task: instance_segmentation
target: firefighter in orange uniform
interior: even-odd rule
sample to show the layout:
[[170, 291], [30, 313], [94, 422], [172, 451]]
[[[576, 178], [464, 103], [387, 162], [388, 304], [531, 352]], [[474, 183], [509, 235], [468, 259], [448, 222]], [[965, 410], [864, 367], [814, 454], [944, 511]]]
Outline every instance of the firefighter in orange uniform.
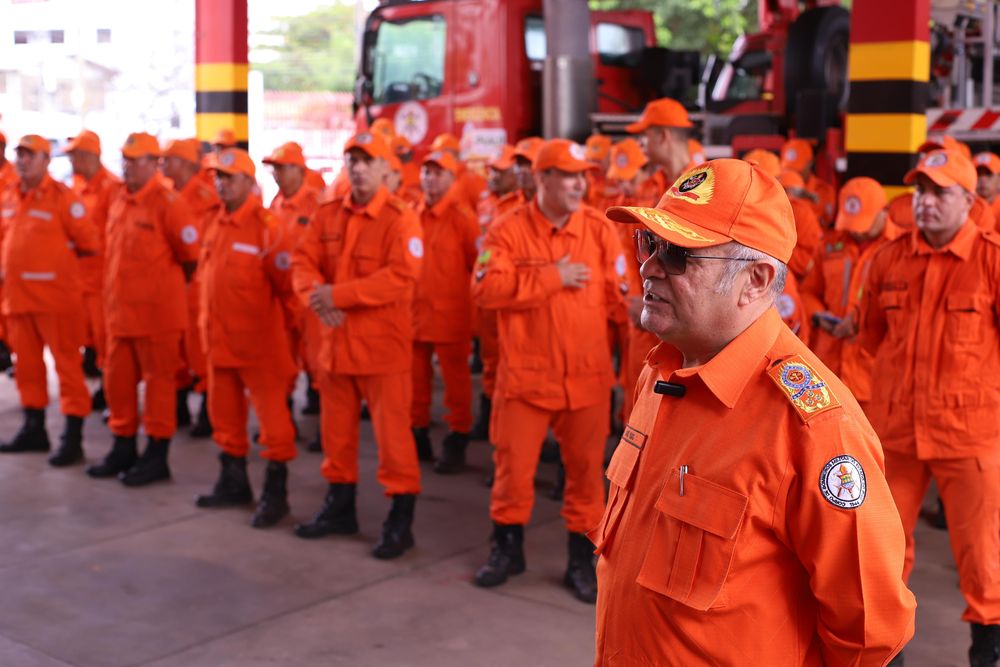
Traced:
[[43, 352], [47, 346], [53, 356], [59, 381], [60, 410], [66, 419], [58, 450], [49, 458], [49, 464], [60, 467], [83, 461], [82, 436], [83, 420], [90, 411], [91, 400], [85, 385], [80, 356], [85, 330], [83, 288], [78, 257], [90, 256], [97, 252], [98, 240], [82, 200], [67, 187], [53, 180], [47, 173], [51, 152], [50, 142], [37, 135], [25, 135], [16, 147], [19, 182], [0, 194], [1, 229], [0, 268], [3, 281], [2, 309], [12, 350], [17, 357], [15, 380], [24, 412], [24, 423], [11, 442], [0, 445], [0, 453], [49, 451], [50, 445], [45, 425], [45, 410], [49, 401]]
[[213, 437], [220, 450], [220, 474], [212, 492], [197, 497], [196, 506], [207, 508], [252, 504], [253, 496], [247, 473], [248, 436], [247, 429], [248, 396], [259, 421], [263, 457], [268, 461], [262, 492], [250, 525], [259, 528], [273, 526], [289, 513], [287, 494], [287, 462], [296, 457], [295, 432], [286, 398], [296, 370], [285, 321], [285, 307], [292, 294], [290, 275], [292, 239], [286, 227], [275, 215], [256, 203], [250, 195], [255, 182], [255, 166], [247, 153], [240, 149], [225, 149], [218, 154], [215, 166], [223, 208], [207, 229], [199, 265], [201, 276], [201, 303], [199, 327], [207, 355], [210, 410], [214, 426]]
[[644, 285], [642, 325], [665, 342], [651, 352], [637, 388], [635, 406], [609, 466], [610, 496], [603, 518], [590, 533], [599, 554], [595, 665], [885, 665], [913, 634], [915, 602], [902, 580], [902, 526], [885, 479], [879, 442], [847, 388], [782, 323], [774, 307], [795, 243], [794, 217], [780, 185], [758, 167], [739, 160], [721, 158], [685, 173], [655, 208], [611, 208], [612, 220], [644, 226], [636, 242]]
[[464, 202], [456, 184], [458, 164], [449, 152], [431, 152], [423, 161], [422, 171], [423, 197], [417, 208], [422, 228], [425, 254], [422, 273], [416, 287], [413, 315], [414, 332], [412, 426], [419, 460], [434, 460], [429, 431], [433, 373], [432, 357], [437, 356], [444, 382], [444, 400], [448, 432], [442, 444], [442, 454], [434, 468], [439, 474], [451, 474], [462, 470], [472, 422], [471, 404], [472, 390], [470, 367], [472, 307], [469, 285], [477, 254], [476, 243], [480, 232], [476, 215]]
[[1000, 157], [990, 152], [982, 152], [975, 155], [973, 160], [977, 170], [977, 195], [988, 203], [995, 219], [1000, 220], [1000, 182]]
[[[104, 301], [108, 343], [105, 377], [105, 390], [110, 412], [109, 427], [114, 437], [113, 447], [101, 463], [87, 468], [88, 475], [97, 478], [117, 476], [125, 486], [142, 486], [171, 477], [168, 462], [169, 442], [176, 429], [176, 374], [182, 363], [180, 358], [181, 340], [188, 321], [185, 283], [194, 273], [200, 248], [198, 226], [183, 198], [169, 189], [157, 172], [161, 149], [156, 138], [146, 133], [131, 133], [122, 148], [124, 187], [112, 203], [108, 219], [104, 287]], [[141, 422], [149, 442], [141, 456], [137, 456], [137, 434], [140, 424], [137, 388], [141, 381], [145, 387], [144, 409]]]
[[[85, 374], [99, 378], [104, 365], [106, 342], [102, 300], [102, 290], [105, 232], [108, 212], [111, 202], [121, 187], [121, 180], [100, 163], [101, 147], [99, 136], [92, 132], [84, 130], [68, 142], [64, 152], [69, 155], [73, 171], [72, 189], [83, 201], [88, 213], [88, 219], [94, 228], [98, 244], [95, 254], [80, 259], [86, 322], [86, 338], [84, 358]], [[92, 395], [92, 409], [101, 410], [107, 407], [102, 386]]]
[[524, 572], [523, 528], [530, 518], [534, 499], [534, 479], [542, 444], [551, 425], [559, 443], [566, 475], [563, 515], [569, 534], [569, 560], [563, 582], [579, 600], [592, 603], [597, 597], [590, 543], [584, 533], [599, 520], [604, 504], [604, 488], [601, 476], [605, 440], [607, 436], [610, 393], [614, 380], [607, 338], [608, 321], [624, 313], [621, 284], [625, 277], [625, 260], [616, 231], [604, 216], [583, 204], [586, 171], [593, 168], [581, 146], [560, 138], [544, 142], [534, 160], [538, 194], [534, 201], [492, 223], [473, 280], [473, 296], [481, 307], [498, 310], [501, 352], [491, 427], [496, 475], [491, 494], [490, 514], [494, 528], [490, 557], [475, 575], [476, 586], [489, 587], [503, 584], [509, 576]]
[[[187, 404], [188, 392], [192, 389], [201, 395], [198, 417], [189, 432], [192, 437], [203, 438], [212, 436], [212, 427], [208, 412], [207, 377], [207, 363], [198, 327], [200, 292], [200, 276], [197, 270], [186, 287], [186, 299], [188, 307], [188, 324], [182, 339], [182, 367], [177, 394], [178, 410], [178, 426], [189, 424], [191, 419]], [[164, 149], [161, 164], [161, 171], [173, 184], [174, 189], [187, 204], [192, 216], [192, 222], [201, 236], [222, 205], [213, 185], [208, 185], [200, 175], [201, 158], [198, 139], [171, 140]]]
[[419, 177], [416, 187], [406, 184], [404, 176], [404, 166], [399, 156], [393, 153], [388, 156], [387, 163], [388, 167], [386, 171], [384, 182], [388, 190], [396, 196], [412, 206], [416, 206], [422, 197], [422, 193], [419, 186]]
[[591, 206], [600, 209], [608, 199], [612, 198], [617, 194], [617, 190], [608, 183], [606, 174], [610, 164], [610, 154], [613, 141], [606, 135], [595, 134], [588, 137], [584, 145], [587, 160], [592, 162], [598, 167], [587, 173], [588, 185], [586, 203]]
[[533, 200], [536, 193], [536, 183], [532, 166], [534, 159], [545, 141], [539, 137], [528, 137], [517, 142], [514, 147], [515, 173], [517, 177], [519, 201], [517, 205], [522, 205]]
[[461, 150], [459, 140], [453, 135], [446, 133], [436, 137], [430, 147], [430, 152], [449, 152], [454, 158], [459, 166], [459, 170], [456, 180], [456, 185], [460, 198], [474, 211], [486, 187], [486, 180], [483, 176], [468, 168], [461, 160]]
[[[0, 200], [8, 189], [12, 189], [18, 184], [18, 175], [12, 163], [6, 159], [6, 150], [7, 140], [5, 135], [0, 131]], [[0, 311], [0, 371], [5, 371], [12, 367], [11, 354], [7, 339], [5, 319]], [[0, 282], [0, 299], [2, 299], [2, 282]]]
[[824, 231], [814, 210], [814, 204], [818, 201], [818, 197], [806, 189], [805, 181], [797, 171], [784, 170], [776, 177], [785, 190], [791, 205], [796, 226], [796, 245], [791, 259], [788, 264], [788, 268], [799, 281], [805, 280], [815, 267], [815, 256], [821, 244]]
[[813, 172], [814, 160], [814, 151], [812, 146], [806, 139], [788, 139], [783, 146], [781, 152], [781, 169], [793, 171], [802, 177], [806, 191], [812, 194], [813, 210], [817, 218], [824, 228], [829, 228], [834, 223], [835, 209], [837, 198], [836, 188], [818, 178]]
[[379, 452], [378, 480], [393, 503], [373, 555], [379, 559], [397, 558], [413, 545], [412, 525], [416, 496], [420, 491], [420, 471], [410, 426], [413, 338], [412, 313], [414, 289], [420, 274], [423, 245], [419, 219], [405, 203], [391, 195], [382, 182], [391, 148], [380, 137], [363, 132], [346, 143], [345, 152], [352, 193], [321, 204], [293, 256], [293, 285], [300, 298], [316, 313], [327, 328], [322, 352], [321, 429], [324, 458], [321, 471], [330, 485], [323, 506], [312, 522], [296, 527], [298, 537], [314, 538], [332, 534], [352, 534], [358, 531], [355, 502], [358, 473], [358, 432], [361, 399], [368, 404]]
[[1000, 237], [977, 227], [969, 216], [976, 186], [975, 166], [956, 151], [938, 149], [927, 154], [904, 181], [916, 185], [913, 203], [917, 229], [885, 245], [872, 260], [862, 305], [861, 341], [875, 357], [869, 416], [885, 448], [887, 478], [906, 530], [907, 555], [904, 576], [908, 577], [914, 564], [914, 527], [931, 478], [935, 479], [944, 507], [961, 590], [967, 604], [962, 619], [971, 624], [970, 665], [995, 665], [1000, 657], [1000, 376], [1000, 332], [996, 313], [1000, 300]]
[[637, 122], [626, 126], [625, 130], [631, 134], [641, 135], [645, 142], [645, 149], [650, 161], [657, 169], [652, 176], [659, 196], [675, 181], [680, 174], [695, 165], [689, 152], [688, 137], [693, 126], [683, 105], [671, 98], [662, 98], [649, 102]]

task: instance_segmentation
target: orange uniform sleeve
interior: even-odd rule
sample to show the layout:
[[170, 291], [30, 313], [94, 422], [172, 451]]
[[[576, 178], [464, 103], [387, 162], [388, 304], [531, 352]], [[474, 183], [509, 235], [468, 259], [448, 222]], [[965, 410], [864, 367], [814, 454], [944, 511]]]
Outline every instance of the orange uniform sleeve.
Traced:
[[192, 264], [197, 262], [200, 250], [201, 224], [200, 218], [194, 214], [182, 197], [169, 193], [165, 201], [164, 222], [164, 231], [168, 244], [171, 248], [178, 263], [182, 264]]
[[863, 292], [860, 308], [860, 320], [858, 324], [858, 343], [874, 357], [887, 332], [887, 324], [885, 312], [880, 305], [883, 268], [885, 264], [884, 249], [879, 251], [873, 259]]
[[466, 262], [466, 267], [470, 272], [474, 269], [478, 255], [477, 242], [481, 234], [481, 229], [479, 225], [478, 219], [474, 213], [468, 209], [464, 209], [459, 224], [461, 236], [463, 255]]
[[529, 309], [543, 304], [550, 296], [564, 288], [556, 265], [549, 263], [519, 263], [514, 256], [514, 229], [518, 222], [517, 214], [492, 224], [487, 234], [473, 277], [473, 298], [480, 307], [487, 309]]
[[799, 284], [799, 290], [805, 311], [804, 318], [811, 319], [813, 314], [819, 312], [827, 310], [824, 298], [826, 288], [825, 277], [822, 267], [822, 257], [818, 249], [813, 262], [813, 270], [809, 271], [805, 277]]
[[298, 242], [292, 253], [291, 270], [291, 277], [292, 287], [303, 307], [308, 308], [310, 295], [317, 286], [332, 281], [332, 277], [324, 275], [322, 262], [323, 254], [322, 231], [325, 217], [328, 213], [329, 207], [321, 207], [312, 217], [306, 228], [299, 237]]
[[63, 208], [62, 221], [64, 232], [73, 244], [77, 253], [90, 254], [96, 253], [100, 245], [96, 230], [90, 218], [90, 214], [81, 198], [67, 188], [62, 208]]
[[627, 323], [628, 315], [624, 295], [629, 293], [628, 265], [621, 237], [611, 221], [601, 215], [604, 222], [602, 233], [602, 246], [604, 250], [604, 256], [605, 300], [609, 321], [619, 324]]

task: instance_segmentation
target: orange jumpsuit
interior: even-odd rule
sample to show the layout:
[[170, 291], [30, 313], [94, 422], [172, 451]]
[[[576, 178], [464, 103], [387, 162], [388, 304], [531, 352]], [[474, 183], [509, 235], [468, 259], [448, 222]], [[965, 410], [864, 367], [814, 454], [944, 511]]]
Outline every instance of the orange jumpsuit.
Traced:
[[786, 278], [783, 293], [775, 301], [775, 305], [784, 322], [800, 340], [808, 344], [811, 333], [811, 324], [804, 303], [799, 284], [793, 273], [789, 272]]
[[[491, 428], [496, 476], [491, 492], [490, 516], [496, 524], [523, 525], [529, 521], [534, 499], [534, 478], [540, 450], [550, 424], [560, 445], [566, 477], [562, 516], [569, 532], [583, 533], [599, 520], [604, 504], [604, 488], [601, 476], [613, 373], [607, 338], [608, 320], [623, 321], [625, 315], [620, 284], [625, 278], [625, 262], [617, 232], [603, 214], [585, 206], [573, 214], [561, 229], [555, 229], [533, 202], [496, 221], [489, 230], [473, 281], [473, 295], [481, 307], [498, 310], [501, 356], [493, 403]], [[555, 262], [568, 255], [571, 261], [588, 265], [592, 276], [585, 288], [573, 289], [563, 287]]]
[[[19, 182], [19, 177], [12, 163], [5, 160], [3, 164], [0, 168], [0, 200], [2, 200], [5, 192], [9, 189], [15, 188]], [[0, 311], [0, 341], [7, 342], [7, 336], [5, 318]], [[2, 283], [0, 283], [0, 299], [2, 299]]]
[[1000, 196], [997, 196], [989, 203], [990, 209], [993, 214], [995, 220], [1000, 221]]
[[970, 218], [950, 242], [940, 249], [931, 248], [918, 230], [886, 244], [873, 258], [862, 305], [861, 341], [875, 357], [869, 416], [885, 448], [887, 476], [907, 534], [906, 577], [911, 572], [914, 558], [913, 532], [931, 476], [936, 480], [947, 518], [952, 551], [958, 568], [960, 587], [967, 604], [963, 620], [987, 625], [1000, 624], [1000, 329], [996, 318], [1000, 299], [1000, 237], [978, 228]]
[[472, 210], [476, 210], [479, 201], [482, 193], [486, 190], [487, 184], [486, 180], [483, 176], [460, 163], [459, 174], [458, 172], [454, 187], [456, 188], [457, 196]]
[[15, 378], [22, 406], [29, 409], [44, 409], [49, 403], [43, 351], [48, 347], [54, 359], [60, 387], [60, 411], [65, 415], [84, 417], [91, 411], [90, 399], [81, 367], [80, 349], [84, 341], [85, 321], [81, 272], [78, 259], [74, 251], [97, 252], [98, 239], [83, 202], [69, 188], [45, 175], [38, 186], [26, 192], [12, 186], [0, 195], [0, 213], [2, 217], [2, 249], [0, 255], [3, 277], [2, 312], [6, 319], [8, 341], [17, 358]]
[[213, 426], [213, 438], [223, 451], [234, 457], [245, 457], [249, 449], [247, 433], [247, 393], [260, 423], [260, 443], [264, 446], [263, 458], [284, 463], [295, 457], [295, 431], [286, 399], [296, 368], [288, 338], [284, 309], [292, 294], [290, 275], [292, 240], [276, 217], [250, 198], [233, 213], [221, 209], [207, 229], [199, 265], [201, 273], [201, 302], [199, 327], [208, 361], [208, 382], [209, 412]]
[[176, 372], [181, 366], [180, 351], [182, 335], [187, 326], [187, 305], [183, 264], [195, 264], [200, 250], [199, 233], [190, 210], [184, 200], [155, 177], [133, 194], [123, 188], [112, 203], [108, 219], [104, 287], [105, 318], [109, 339], [105, 372], [105, 392], [111, 414], [108, 426], [114, 435], [134, 436], [139, 426], [137, 384], [145, 382], [145, 401], [142, 423], [149, 438], [169, 439], [176, 429]]
[[473, 419], [471, 409], [472, 383], [468, 360], [471, 349], [472, 306], [469, 285], [477, 254], [476, 243], [480, 231], [476, 216], [461, 200], [461, 194], [453, 185], [441, 200], [429, 207], [424, 200], [417, 207], [422, 227], [425, 253], [422, 272], [416, 287], [413, 308], [414, 342], [411, 423], [414, 428], [429, 427], [433, 377], [432, 355], [437, 355], [444, 382], [444, 403], [448, 411], [444, 418], [451, 432], [470, 433]]
[[794, 197], [789, 197], [796, 225], [796, 245], [788, 265], [789, 270], [801, 281], [813, 270], [816, 253], [822, 242], [823, 231], [811, 205], [805, 200]]
[[102, 165], [90, 181], [74, 174], [72, 185], [73, 190], [83, 201], [87, 209], [89, 221], [93, 225], [98, 243], [95, 255], [80, 258], [81, 274], [86, 322], [86, 334], [85, 345], [95, 349], [98, 368], [103, 367], [106, 349], [106, 332], [104, 324], [102, 297], [102, 285], [106, 223], [111, 202], [122, 186], [121, 180]]
[[320, 192], [323, 192], [327, 186], [321, 173], [312, 169], [307, 168], [304, 170], [305, 184], [308, 186]]
[[[885, 478], [879, 441], [847, 389], [783, 324], [772, 308], [704, 365], [682, 370], [680, 354], [666, 343], [653, 350], [641, 378], [635, 407], [606, 473], [611, 484], [605, 516], [589, 534], [599, 553], [595, 665], [766, 665], [770, 666], [883, 665], [913, 636], [915, 601], [902, 579], [904, 533]], [[654, 393], [655, 383], [660, 380], [684, 386], [684, 397]]]
[[818, 221], [826, 228], [831, 227], [834, 221], [836, 215], [837, 197], [837, 192], [834, 187], [813, 174], [806, 180], [806, 190], [813, 193], [817, 196], [818, 200], [812, 204], [813, 211]]
[[994, 213], [994, 210], [986, 200], [976, 195], [975, 199], [969, 215], [976, 223], [980, 227], [989, 231], [994, 231], [996, 228], [997, 219]]
[[330, 483], [357, 483], [360, 404], [362, 397], [369, 406], [379, 452], [378, 479], [388, 495], [413, 494], [420, 492], [420, 472], [409, 417], [412, 398], [413, 294], [420, 272], [423, 247], [419, 220], [410, 208], [382, 186], [366, 206], [354, 206], [350, 195], [321, 204], [293, 255], [293, 284], [296, 292], [305, 304], [316, 286], [330, 283], [335, 307], [347, 314], [343, 325], [325, 330], [320, 360], [323, 371], [321, 379], [321, 430], [324, 458], [320, 471]]

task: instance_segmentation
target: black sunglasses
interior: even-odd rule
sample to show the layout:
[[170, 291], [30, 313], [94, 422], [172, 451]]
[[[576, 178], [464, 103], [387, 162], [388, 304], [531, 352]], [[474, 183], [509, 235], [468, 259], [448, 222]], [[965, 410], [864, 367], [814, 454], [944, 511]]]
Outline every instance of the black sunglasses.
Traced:
[[651, 257], [656, 256], [664, 271], [670, 275], [683, 275], [686, 270], [688, 259], [726, 260], [735, 261], [755, 261], [750, 259], [715, 256], [694, 255], [688, 249], [672, 244], [648, 230], [640, 229], [635, 231], [635, 241], [637, 257], [640, 264], [644, 263]]

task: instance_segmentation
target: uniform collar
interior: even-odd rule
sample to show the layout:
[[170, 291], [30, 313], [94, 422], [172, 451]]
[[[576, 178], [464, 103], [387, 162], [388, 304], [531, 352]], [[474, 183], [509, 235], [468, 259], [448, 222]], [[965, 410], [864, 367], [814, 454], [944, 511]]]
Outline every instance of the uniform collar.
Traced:
[[227, 212], [223, 203], [222, 209], [224, 213], [221, 219], [222, 223], [238, 227], [243, 226], [244, 222], [250, 217], [254, 210], [253, 201], [254, 198], [252, 194], [249, 194], [241, 206], [233, 212]]
[[976, 241], [979, 235], [977, 226], [971, 219], [967, 219], [954, 238], [941, 248], [935, 249], [929, 245], [918, 229], [914, 229], [911, 233], [911, 246], [914, 254], [921, 255], [949, 252], [961, 259], [966, 260], [970, 257]]
[[29, 198], [27, 197], [44, 198], [50, 189], [54, 188], [55, 181], [47, 172], [42, 178], [37, 186], [26, 191], [22, 191], [20, 187], [16, 188], [22, 200]]
[[377, 219], [390, 194], [387, 188], [381, 184], [372, 199], [365, 205], [360, 207], [354, 204], [350, 193], [345, 196], [345, 207], [353, 213], [362, 214], [373, 219]]
[[310, 188], [303, 180], [303, 182], [295, 194], [287, 198], [279, 192], [277, 196], [279, 205], [282, 209], [290, 208], [294, 209], [300, 207], [301, 202], [305, 199]]
[[533, 199], [529, 206], [529, 216], [536, 230], [540, 235], [554, 236], [564, 234], [576, 237], [581, 236], [583, 228], [583, 209], [582, 207], [572, 214], [564, 226], [557, 229], [542, 212], [538, 206], [537, 199]]
[[433, 217], [437, 218], [442, 216], [456, 198], [456, 186], [453, 184], [440, 200], [428, 208], [425, 196], [421, 197], [418, 209], [419, 214], [428, 213]]
[[154, 174], [144, 186], [134, 193], [128, 191], [127, 186], [123, 190], [127, 201], [139, 202], [146, 198], [149, 194], [159, 187], [161, 183], [159, 174]]

